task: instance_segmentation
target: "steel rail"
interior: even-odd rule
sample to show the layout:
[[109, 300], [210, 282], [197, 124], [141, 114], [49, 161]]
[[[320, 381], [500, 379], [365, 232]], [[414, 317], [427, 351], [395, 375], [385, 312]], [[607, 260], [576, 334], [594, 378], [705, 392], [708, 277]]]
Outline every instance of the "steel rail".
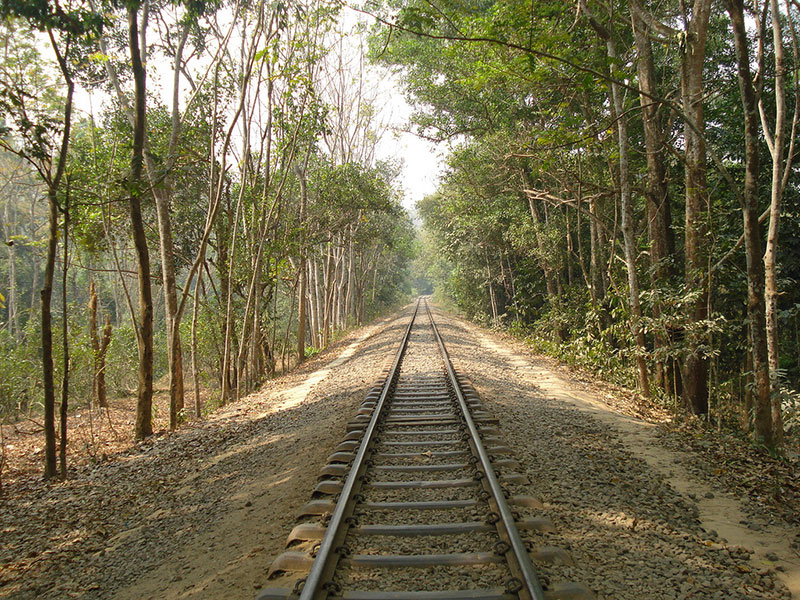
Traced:
[[351, 497], [365, 463], [365, 458], [379, 419], [382, 408], [396, 378], [421, 301], [419, 298], [396, 355], [394, 361], [375, 406], [349, 473], [346, 479], [314, 561], [302, 589], [299, 600], [317, 600], [327, 598], [328, 593], [323, 587], [325, 574], [332, 560], [338, 561], [335, 544], [343, 526], [350, 526], [346, 521], [347, 511], [352, 510]]
[[449, 379], [451, 383], [461, 409], [485, 475], [485, 479], [496, 502], [501, 519], [522, 576], [524, 588], [533, 600], [545, 600], [545, 593], [540, 582], [525, 545], [514, 522], [514, 517], [509, 507], [488, 454], [481, 440], [477, 427], [472, 418], [454, 371], [450, 358], [434, 320], [426, 299], [425, 308], [443, 359]]

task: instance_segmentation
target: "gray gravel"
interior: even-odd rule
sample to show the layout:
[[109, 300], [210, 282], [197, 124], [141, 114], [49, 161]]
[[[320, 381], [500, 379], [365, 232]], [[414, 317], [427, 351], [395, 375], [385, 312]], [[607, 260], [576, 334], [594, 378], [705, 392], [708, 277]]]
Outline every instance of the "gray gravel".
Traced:
[[[331, 359], [331, 355], [318, 357], [306, 369], [269, 384], [263, 393], [225, 408], [206, 423], [151, 440], [111, 460], [80, 471], [68, 484], [48, 486], [32, 479], [8, 490], [0, 511], [3, 528], [0, 546], [0, 598], [253, 598], [255, 589], [266, 584], [265, 571], [283, 546], [298, 507], [308, 500], [317, 478], [307, 465], [322, 465], [344, 435], [345, 425], [390, 359], [405, 324], [405, 317], [389, 322], [384, 331], [362, 344], [358, 354], [334, 371], [300, 403], [278, 411], [276, 395], [303, 382], [308, 374]], [[569, 406], [543, 397], [524, 380], [518, 368], [505, 357], [482, 347], [474, 326], [443, 314], [436, 319], [457, 367], [472, 379], [488, 411], [500, 418], [501, 437], [512, 449], [532, 484], [507, 486], [509, 494], [535, 495], [545, 503], [543, 511], [515, 507], [521, 518], [548, 516], [556, 524], [557, 533], [522, 532], [531, 545], [554, 545], [570, 550], [576, 566], [539, 566], [546, 582], [582, 581], [602, 599], [788, 599], [769, 570], [753, 568], [746, 549], [730, 546], [699, 526], [695, 503], [678, 495], [664, 479], [627, 450], [612, 428]], [[394, 570], [392, 580], [397, 589], [416, 587], [422, 580], [443, 588], [501, 586], [507, 569], [493, 566]], [[369, 501], [441, 498], [441, 491], [391, 490], [371, 490], [364, 493]], [[352, 573], [352, 584], [361, 590], [386, 584], [372, 571]], [[449, 489], [450, 499], [473, 498], [474, 488]], [[434, 368], [433, 358], [420, 353], [418, 375]], [[461, 520], [482, 519], [483, 510], [453, 512]], [[424, 452], [425, 446], [385, 447], [390, 452]], [[384, 513], [372, 512], [365, 522], [382, 523]]]
[[178, 433], [155, 436], [127, 452], [79, 471], [65, 484], [48, 485], [33, 479], [6, 488], [0, 507], [0, 598], [30, 600], [44, 598], [126, 599], [195, 597], [252, 600], [255, 589], [266, 584], [266, 571], [273, 557], [283, 549], [286, 536], [294, 524], [294, 511], [307, 500], [317, 474], [306, 465], [322, 465], [341, 439], [345, 424], [378, 377], [405, 324], [405, 319], [394, 319], [383, 324], [370, 339], [361, 344], [358, 353], [297, 402], [282, 409], [281, 394], [302, 385], [312, 372], [326, 365], [355, 338], [351, 336], [300, 369], [267, 384], [261, 392], [219, 410], [205, 422], [184, 427]]
[[448, 315], [437, 314], [441, 332], [457, 367], [471, 378], [489, 411], [501, 419], [500, 429], [531, 481], [526, 493], [539, 497], [545, 504], [544, 511], [535, 511], [554, 520], [557, 534], [522, 533], [532, 545], [556, 545], [570, 551], [576, 566], [538, 565], [544, 582], [579, 581], [595, 591], [598, 599], [632, 600], [653, 599], [782, 599], [790, 596], [768, 569], [756, 570], [748, 563], [748, 552], [719, 543], [699, 526], [696, 507], [671, 488], [661, 475], [652, 472], [644, 461], [632, 455], [610, 427], [597, 421], [585, 413], [544, 397], [523, 378], [518, 367], [501, 355], [483, 348], [473, 326]]
[[[358, 589], [403, 590], [447, 590], [498, 587], [511, 576], [506, 565], [474, 566], [403, 569], [356, 569], [339, 566], [335, 579], [345, 591]], [[414, 452], [415, 456], [377, 460], [376, 464], [409, 465], [432, 464], [468, 464], [453, 470], [408, 472], [376, 470], [371, 473], [374, 481], [404, 482], [425, 480], [432, 481], [463, 479], [472, 480], [474, 470], [466, 457], [445, 457], [429, 458], [423, 453], [438, 450], [438, 446], [425, 444], [426, 440], [459, 439], [457, 435], [445, 433], [461, 426], [455, 424], [439, 425], [387, 425], [374, 449], [378, 452], [398, 452], [400, 448], [384, 444], [388, 440], [419, 440], [419, 444], [401, 448], [405, 452]], [[489, 532], [478, 532], [439, 536], [363, 536], [351, 530], [344, 542], [352, 554], [381, 555], [391, 554], [414, 555], [490, 552], [501, 539], [494, 529]], [[407, 389], [420, 382], [427, 381], [445, 385], [443, 366], [427, 319], [423, 315], [415, 323], [402, 366], [398, 387]], [[391, 525], [422, 523], [482, 522], [489, 510], [486, 502], [480, 502], [475, 508], [447, 510], [364, 511], [357, 508], [360, 523], [377, 523]], [[437, 500], [475, 499], [480, 487], [461, 488], [384, 490], [369, 487], [363, 492], [367, 501]], [[449, 410], [439, 409], [436, 413], [456, 415], [457, 408], [454, 403]], [[422, 406], [411, 400], [402, 400], [403, 408]], [[447, 449], [468, 450], [466, 441]], [[390, 401], [385, 410], [389, 411], [394, 404]], [[420, 434], [421, 429], [431, 433]]]

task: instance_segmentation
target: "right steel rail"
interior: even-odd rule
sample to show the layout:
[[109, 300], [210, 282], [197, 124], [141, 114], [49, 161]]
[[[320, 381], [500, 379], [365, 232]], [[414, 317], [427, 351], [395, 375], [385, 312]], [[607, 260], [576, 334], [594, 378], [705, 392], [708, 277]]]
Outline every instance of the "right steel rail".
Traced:
[[384, 404], [396, 380], [409, 338], [420, 304], [418, 300], [399, 347], [370, 420], [367, 426], [359, 448], [343, 487], [312, 567], [303, 585], [299, 600], [311, 600], [328, 597], [327, 591], [322, 589], [325, 578], [334, 568], [339, 558], [336, 552], [336, 544], [341, 542], [341, 538], [346, 529], [346, 521], [353, 508], [353, 494], [359, 478], [362, 474], [366, 462], [365, 458], [377, 425]]
[[524, 589], [529, 595], [532, 600], [545, 600], [545, 593], [539, 580], [535, 569], [531, 561], [526, 547], [515, 524], [514, 517], [509, 507], [488, 454], [482, 442], [476, 425], [472, 418], [458, 381], [449, 356], [428, 305], [425, 299], [425, 308], [446, 368], [447, 374], [464, 417], [465, 423], [468, 428], [485, 475], [485, 480], [496, 503], [499, 514], [523, 581]]

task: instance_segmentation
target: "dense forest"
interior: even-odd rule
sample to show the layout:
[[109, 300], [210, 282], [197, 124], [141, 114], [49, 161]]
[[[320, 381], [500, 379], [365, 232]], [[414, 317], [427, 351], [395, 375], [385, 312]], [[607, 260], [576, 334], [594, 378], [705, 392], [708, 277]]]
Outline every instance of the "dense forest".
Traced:
[[[703, 0], [667, 2], [393, 0], [352, 5], [324, 0], [290, 2], [115, 0], [3, 1], [0, 28], [0, 222], [4, 247], [0, 269], [0, 420], [41, 422], [45, 477], [66, 476], [69, 408], [107, 406], [109, 396], [126, 397], [136, 406], [135, 438], [152, 435], [154, 382], [162, 381], [169, 396], [169, 427], [244, 395], [401, 299], [431, 289], [472, 318], [522, 335], [539, 349], [637, 390], [641, 398], [745, 432], [767, 449], [779, 450], [800, 427], [796, 389], [800, 383], [800, 192], [795, 164], [799, 108], [800, 4], [795, 0]], [[419, 232], [402, 204], [401, 164], [376, 159], [376, 150], [387, 129], [370, 69], [394, 70], [414, 111], [410, 124], [416, 134], [449, 149], [438, 191], [418, 203]]]
[[649, 3], [639, 1], [403, 1], [363, 9], [378, 18], [370, 43], [373, 59], [401, 72], [419, 136], [450, 143], [452, 149], [439, 190], [417, 207], [424, 222], [422, 261], [441, 293], [472, 317], [514, 328], [541, 348], [674, 407], [679, 414], [694, 414], [752, 432], [756, 442], [772, 449], [783, 445], [785, 431], [798, 428], [796, 387], [800, 376], [799, 253], [797, 156], [799, 5], [795, 0], [703, 0]]
[[0, 109], [0, 214], [4, 247], [0, 268], [0, 417], [5, 422], [26, 418], [42, 424], [45, 477], [66, 476], [69, 408], [106, 407], [109, 397], [127, 396], [136, 405], [135, 438], [153, 434], [154, 381], [169, 390], [169, 427], [250, 392], [269, 376], [286, 369], [329, 344], [341, 330], [361, 323], [409, 293], [404, 284], [413, 241], [413, 224], [401, 204], [398, 164], [376, 160], [376, 147], [385, 131], [359, 50], [358, 29], [343, 31], [339, 6], [324, 2], [115, 2], [77, 0], [65, 2], [2, 2]]

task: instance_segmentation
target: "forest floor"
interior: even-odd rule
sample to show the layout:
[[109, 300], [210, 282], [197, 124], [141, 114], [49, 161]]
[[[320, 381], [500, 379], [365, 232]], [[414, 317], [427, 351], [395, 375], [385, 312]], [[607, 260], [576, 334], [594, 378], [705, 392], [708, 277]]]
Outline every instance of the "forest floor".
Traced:
[[[407, 317], [403, 313], [354, 332], [301, 367], [267, 383], [260, 392], [219, 409], [203, 420], [187, 423], [176, 433], [163, 433], [137, 445], [124, 438], [133, 427], [123, 420], [121, 406], [111, 410], [115, 433], [106, 442], [101, 415], [93, 414], [89, 438], [72, 446], [70, 479], [65, 483], [45, 484], [38, 474], [41, 451], [23, 462], [14, 455], [39, 449], [36, 428], [5, 437], [8, 465], [0, 507], [0, 598], [254, 598], [294, 522], [296, 509], [309, 499], [319, 469], [344, 435], [345, 425], [392, 356]], [[552, 544], [569, 548], [578, 566], [542, 569], [544, 579], [582, 581], [602, 599], [745, 598], [800, 598], [800, 471], [797, 461], [777, 461], [752, 448], [745, 440], [707, 430], [695, 423], [677, 423], [658, 407], [646, 407], [630, 392], [596, 381], [534, 354], [516, 340], [443, 313], [439, 325], [457, 368], [470, 377], [531, 480], [531, 493], [539, 497], [558, 530]]]

